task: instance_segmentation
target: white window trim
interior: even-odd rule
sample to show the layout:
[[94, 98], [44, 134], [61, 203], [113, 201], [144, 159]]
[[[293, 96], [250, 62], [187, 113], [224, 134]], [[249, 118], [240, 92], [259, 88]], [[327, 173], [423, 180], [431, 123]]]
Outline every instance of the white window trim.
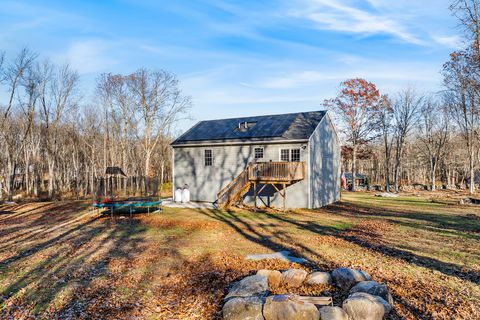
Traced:
[[[290, 162], [301, 162], [301, 149], [302, 151], [301, 147], [297, 148], [291, 148], [290, 151]], [[299, 151], [298, 154], [298, 161], [294, 161], [292, 160], [293, 158], [293, 150], [297, 150]]]
[[[279, 148], [278, 154], [279, 154], [278, 158], [280, 162], [294, 162], [292, 159], [292, 151], [295, 150], [299, 150], [299, 158], [298, 162], [301, 162], [302, 160], [302, 147], [294, 147], [290, 148]], [[281, 157], [282, 150], [288, 150], [288, 157], [289, 157], [288, 161], [286, 161], [282, 160], [282, 155]], [[295, 162], [297, 162], [296, 160]]]
[[[282, 162], [290, 162], [290, 148], [279, 148], [279, 161]], [[282, 150], [288, 150], [288, 157], [289, 157], [288, 161], [286, 161], [282, 160]]]
[[[260, 159], [264, 159], [265, 157], [265, 148], [263, 147], [254, 147], [254, 159], [256, 160]], [[257, 158], [256, 156], [256, 152], [255, 150], [257, 149], [262, 149], [262, 156], [261, 158]]]

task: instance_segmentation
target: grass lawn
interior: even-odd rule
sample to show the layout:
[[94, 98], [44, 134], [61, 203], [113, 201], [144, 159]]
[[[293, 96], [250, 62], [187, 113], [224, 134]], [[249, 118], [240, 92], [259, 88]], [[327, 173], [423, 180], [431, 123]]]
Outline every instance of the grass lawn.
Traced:
[[[292, 266], [310, 269], [331, 269], [335, 267], [361, 268], [371, 274], [374, 279], [387, 284], [396, 302], [390, 319], [480, 319], [480, 210], [472, 206], [457, 206], [434, 203], [424, 197], [378, 198], [366, 193], [346, 193], [341, 202], [319, 210], [298, 210], [287, 213], [255, 213], [244, 211], [228, 211], [179, 209], [166, 209], [160, 214], [138, 214], [132, 219], [117, 216], [114, 221], [91, 210], [86, 202], [35, 203], [0, 207], [0, 319], [26, 319], [32, 316], [43, 319], [116, 319], [120, 318], [163, 319], [221, 319], [221, 302], [230, 283], [261, 268], [285, 269]], [[244, 261], [245, 254], [267, 253], [286, 249], [311, 261], [305, 267], [278, 261]]]

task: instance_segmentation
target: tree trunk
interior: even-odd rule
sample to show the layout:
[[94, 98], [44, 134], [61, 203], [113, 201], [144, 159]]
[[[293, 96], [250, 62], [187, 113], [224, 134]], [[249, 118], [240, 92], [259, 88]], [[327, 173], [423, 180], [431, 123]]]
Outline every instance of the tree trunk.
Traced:
[[390, 188], [390, 161], [388, 160], [386, 160], [385, 167], [385, 191], [388, 192], [389, 192]]
[[11, 170], [11, 174], [9, 179], [8, 188], [8, 201], [13, 201], [14, 186], [16, 174], [16, 171], [17, 165], [15, 161], [14, 163], [10, 165]]
[[475, 184], [474, 165], [474, 152], [473, 147], [470, 147], [469, 163], [470, 179], [470, 194], [473, 194], [475, 191]]
[[399, 181], [400, 164], [397, 158], [395, 165], [394, 172], [394, 189], [395, 193], [398, 193], [399, 191], [399, 184], [398, 179]]
[[52, 198], [54, 194], [54, 163], [53, 161], [49, 161], [48, 166], [49, 177], [48, 184], [48, 194], [49, 198]]
[[431, 170], [430, 174], [431, 180], [431, 185], [432, 183], [431, 189], [432, 191], [436, 191], [436, 167], [437, 165], [435, 160], [433, 158], [431, 161]]
[[356, 163], [357, 149], [357, 145], [355, 144], [353, 144], [352, 149], [352, 191], [356, 191]]
[[162, 158], [161, 165], [161, 170], [160, 187], [160, 199], [162, 196], [164, 180], [164, 161]]
[[150, 173], [151, 152], [150, 150], [149, 150], [147, 150], [145, 157], [145, 175], [144, 179], [145, 189], [145, 196], [147, 196], [149, 191]]

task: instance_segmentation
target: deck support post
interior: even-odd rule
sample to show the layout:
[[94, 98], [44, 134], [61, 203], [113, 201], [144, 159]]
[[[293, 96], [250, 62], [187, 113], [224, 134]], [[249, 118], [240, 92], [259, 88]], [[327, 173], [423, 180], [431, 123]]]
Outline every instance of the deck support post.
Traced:
[[266, 208], [270, 208], [270, 206], [263, 200], [261, 196], [257, 197], [259, 198]]
[[284, 213], [286, 209], [286, 185], [287, 184], [283, 183], [283, 209]]
[[254, 193], [254, 211], [257, 212], [257, 183], [255, 182], [253, 183]]
[[[261, 190], [257, 191], [256, 195], [261, 201], [264, 205], [267, 208], [271, 207], [270, 206], [266, 204], [264, 200], [262, 199], [261, 194], [264, 189], [268, 186], [268, 183], [264, 184], [263, 185], [260, 189]], [[256, 206], [256, 201], [255, 204]]]

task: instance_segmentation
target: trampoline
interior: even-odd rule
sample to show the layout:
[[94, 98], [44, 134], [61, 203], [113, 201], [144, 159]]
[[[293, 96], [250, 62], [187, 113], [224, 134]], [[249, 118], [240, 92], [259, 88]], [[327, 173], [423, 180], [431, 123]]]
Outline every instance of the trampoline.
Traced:
[[143, 198], [129, 198], [127, 199], [105, 199], [101, 201], [97, 201], [93, 203], [93, 207], [97, 209], [108, 209], [113, 216], [114, 210], [128, 210], [130, 215], [134, 212], [140, 208], [146, 208], [149, 214], [151, 208], [157, 208], [158, 211], [161, 211], [162, 200], [157, 201], [153, 199]]

